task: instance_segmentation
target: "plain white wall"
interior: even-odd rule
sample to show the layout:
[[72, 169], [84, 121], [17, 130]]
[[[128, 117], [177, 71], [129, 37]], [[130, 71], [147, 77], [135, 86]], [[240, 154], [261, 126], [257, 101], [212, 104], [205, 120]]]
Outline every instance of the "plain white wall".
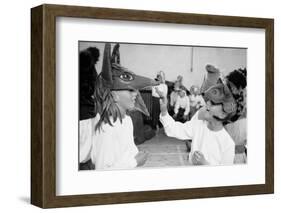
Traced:
[[[0, 187], [1, 191], [0, 196], [1, 203], [0, 208], [1, 212], [19, 211], [24, 212], [39, 212], [43, 210], [29, 205], [30, 181], [30, 62], [30, 8], [43, 3], [43, 1], [37, 0], [20, 1], [11, 0], [2, 2], [0, 10], [1, 20], [1, 76], [0, 80], [1, 102], [1, 147], [0, 151], [1, 165]], [[279, 212], [281, 195], [280, 187], [281, 171], [280, 167], [281, 157], [280, 145], [281, 137], [280, 132], [281, 110], [275, 110], [275, 195], [265, 195], [203, 199], [146, 203], [102, 206], [54, 209], [48, 210], [48, 212], [114, 212], [130, 213], [137, 212], [222, 212], [243, 212], [262, 211]], [[253, 1], [235, 0], [237, 1], [221, 0], [151, 0], [134, 1], [126, 0], [104, 0], [86, 1], [64, 0], [49, 0], [48, 3], [80, 5], [106, 7], [168, 11], [211, 14], [275, 18], [275, 58], [280, 59], [280, 40], [281, 18], [278, 1], [273, 0]], [[275, 108], [280, 109], [280, 71], [281, 67], [279, 60], [275, 60]]]
[[[155, 78], [158, 71], [163, 70], [167, 81], [175, 81], [178, 75], [183, 76], [183, 83], [186, 88], [189, 88], [193, 85], [201, 86], [206, 73], [205, 64], [212, 64], [219, 68], [224, 76], [225, 75], [235, 69], [247, 67], [247, 50], [244, 48], [229, 48], [207, 47], [198, 47], [162, 45], [136, 44], [132, 44], [120, 43], [120, 55], [121, 65], [131, 70], [137, 74], [153, 78]], [[79, 41], [79, 51], [83, 50], [91, 46], [96, 47], [100, 50], [100, 59], [96, 65], [98, 74], [101, 70], [104, 46], [104, 43], [90, 42]], [[193, 52], [193, 60], [192, 57], [192, 50]], [[112, 44], [112, 50], [114, 45]]]

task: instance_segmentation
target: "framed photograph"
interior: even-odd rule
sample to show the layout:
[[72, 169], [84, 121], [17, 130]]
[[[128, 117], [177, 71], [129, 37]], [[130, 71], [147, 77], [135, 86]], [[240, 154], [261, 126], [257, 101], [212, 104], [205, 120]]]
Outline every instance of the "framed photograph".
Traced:
[[31, 204], [44, 208], [140, 202], [261, 194], [274, 193], [274, 19], [194, 14], [118, 9], [44, 4], [31, 9], [31, 186]]

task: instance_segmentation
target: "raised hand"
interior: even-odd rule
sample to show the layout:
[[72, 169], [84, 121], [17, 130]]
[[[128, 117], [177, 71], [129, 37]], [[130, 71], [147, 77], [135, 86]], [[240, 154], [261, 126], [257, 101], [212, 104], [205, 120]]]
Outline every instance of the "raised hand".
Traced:
[[156, 86], [155, 90], [158, 94], [160, 98], [160, 109], [162, 116], [166, 115], [168, 113], [167, 106], [168, 101], [167, 98], [162, 91], [160, 91]]

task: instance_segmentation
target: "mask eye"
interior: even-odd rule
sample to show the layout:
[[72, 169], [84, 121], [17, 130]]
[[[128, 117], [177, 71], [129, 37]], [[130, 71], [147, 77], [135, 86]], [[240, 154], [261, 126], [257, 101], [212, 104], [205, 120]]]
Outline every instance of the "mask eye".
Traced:
[[124, 73], [120, 75], [120, 78], [125, 81], [132, 81], [134, 78], [132, 74], [128, 73]]
[[218, 95], [218, 89], [215, 89], [212, 91], [213, 95]]

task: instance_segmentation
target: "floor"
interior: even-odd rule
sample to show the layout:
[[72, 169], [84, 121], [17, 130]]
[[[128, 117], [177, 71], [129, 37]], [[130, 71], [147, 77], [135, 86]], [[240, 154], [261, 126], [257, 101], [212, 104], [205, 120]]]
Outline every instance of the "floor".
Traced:
[[160, 129], [157, 134], [156, 136], [149, 140], [144, 142], [143, 144], [138, 145], [139, 150], [144, 150], [148, 152], [149, 154], [148, 159], [145, 164], [144, 167], [170, 167], [183, 166], [187, 166], [189, 165], [188, 160], [188, 155], [186, 143], [187, 142], [172, 138], [166, 136], [163, 130], [164, 129]]

